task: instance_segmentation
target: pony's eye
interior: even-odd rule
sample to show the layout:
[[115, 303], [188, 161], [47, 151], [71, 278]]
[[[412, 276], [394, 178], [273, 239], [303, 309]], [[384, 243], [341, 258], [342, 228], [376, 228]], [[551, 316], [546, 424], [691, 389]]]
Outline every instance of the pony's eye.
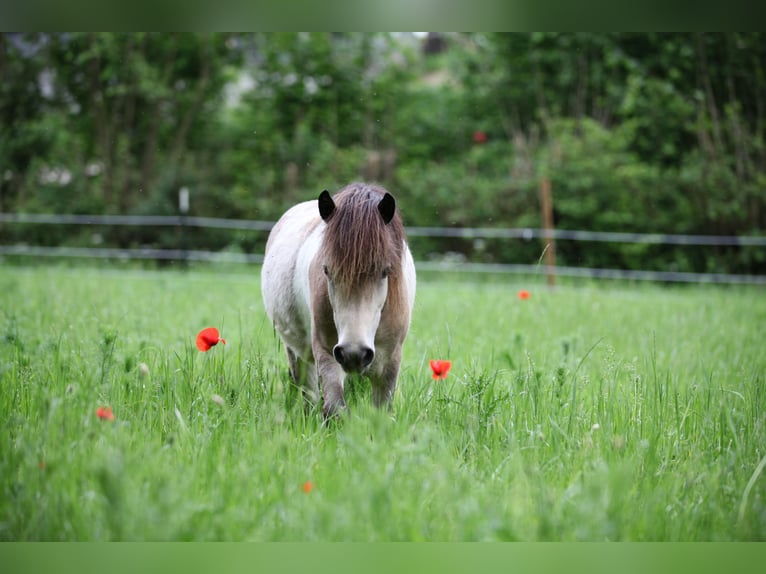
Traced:
[[390, 267], [386, 267], [383, 271], [382, 274], [382, 278], [384, 278], [384, 279], [389, 277], [391, 269]]
[[326, 265], [323, 265], [322, 269], [324, 274], [329, 277], [329, 273], [328, 269]]

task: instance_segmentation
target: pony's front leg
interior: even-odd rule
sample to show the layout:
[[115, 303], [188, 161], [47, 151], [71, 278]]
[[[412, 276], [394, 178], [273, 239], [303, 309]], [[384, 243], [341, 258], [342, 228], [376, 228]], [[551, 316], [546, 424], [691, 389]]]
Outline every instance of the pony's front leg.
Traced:
[[319, 396], [317, 381], [316, 367], [314, 363], [305, 361], [298, 356], [291, 348], [285, 347], [289, 365], [290, 375], [296, 386], [300, 389], [308, 410], [312, 407], [317, 404]]
[[381, 370], [370, 377], [372, 385], [372, 394], [373, 404], [377, 407], [387, 406], [390, 410], [399, 373], [402, 355], [401, 347], [397, 347], [392, 353], [389, 361], [385, 363]]
[[346, 405], [344, 398], [344, 385], [345, 373], [332, 355], [324, 350], [315, 348], [314, 352], [323, 400], [322, 412], [326, 419], [330, 418], [338, 414], [344, 410]]

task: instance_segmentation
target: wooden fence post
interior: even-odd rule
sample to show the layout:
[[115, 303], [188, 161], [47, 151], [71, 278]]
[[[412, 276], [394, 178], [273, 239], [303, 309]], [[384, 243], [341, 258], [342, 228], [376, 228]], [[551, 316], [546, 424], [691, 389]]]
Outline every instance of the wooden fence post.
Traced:
[[188, 187], [184, 186], [179, 189], [178, 199], [179, 205], [180, 239], [180, 245], [182, 256], [182, 269], [188, 269], [189, 263], [189, 247], [188, 242], [187, 219], [190, 204], [189, 197], [189, 192]]
[[547, 177], [543, 177], [540, 183], [540, 194], [543, 226], [544, 232], [544, 251], [543, 253], [546, 269], [547, 284], [551, 287], [555, 286], [556, 247], [554, 233], [553, 210], [553, 206], [550, 181]]

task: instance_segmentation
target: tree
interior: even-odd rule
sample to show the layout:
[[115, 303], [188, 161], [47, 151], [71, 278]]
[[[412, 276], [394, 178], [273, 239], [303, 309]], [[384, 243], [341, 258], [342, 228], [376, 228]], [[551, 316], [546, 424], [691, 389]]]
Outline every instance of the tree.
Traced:
[[100, 198], [105, 209], [128, 211], [157, 191], [157, 186], [162, 177], [176, 184], [186, 156], [205, 146], [205, 131], [214, 128], [215, 110], [221, 99], [222, 88], [228, 78], [227, 64], [236, 63], [237, 55], [229, 48], [225, 34], [89, 34], [58, 34], [50, 37], [48, 52], [54, 80], [54, 98], [60, 109], [67, 110], [67, 126], [79, 140], [78, 156], [70, 157], [70, 168], [82, 175], [89, 166], [95, 166], [98, 176]]
[[11, 209], [19, 202], [24, 202], [27, 174], [35, 159], [48, 154], [54, 138], [53, 134], [45, 129], [45, 115], [49, 105], [40, 86], [46, 62], [43, 54], [47, 40], [44, 35], [0, 34], [0, 127], [0, 211]]

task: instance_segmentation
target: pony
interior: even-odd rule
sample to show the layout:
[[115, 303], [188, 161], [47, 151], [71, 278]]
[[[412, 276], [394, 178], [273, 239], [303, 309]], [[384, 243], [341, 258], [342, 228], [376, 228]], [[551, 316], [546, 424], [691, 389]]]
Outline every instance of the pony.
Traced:
[[400, 369], [403, 345], [409, 329], [416, 291], [416, 272], [394, 196], [381, 186], [357, 182], [348, 185], [332, 196], [324, 189], [316, 200], [299, 203], [286, 211], [272, 228], [267, 241], [261, 273], [262, 297], [267, 314], [284, 344], [291, 378], [301, 389], [309, 405], [317, 405], [321, 391], [323, 417], [327, 419], [345, 410], [344, 383], [347, 374], [356, 373], [366, 376], [371, 381], [373, 405], [390, 408]]

